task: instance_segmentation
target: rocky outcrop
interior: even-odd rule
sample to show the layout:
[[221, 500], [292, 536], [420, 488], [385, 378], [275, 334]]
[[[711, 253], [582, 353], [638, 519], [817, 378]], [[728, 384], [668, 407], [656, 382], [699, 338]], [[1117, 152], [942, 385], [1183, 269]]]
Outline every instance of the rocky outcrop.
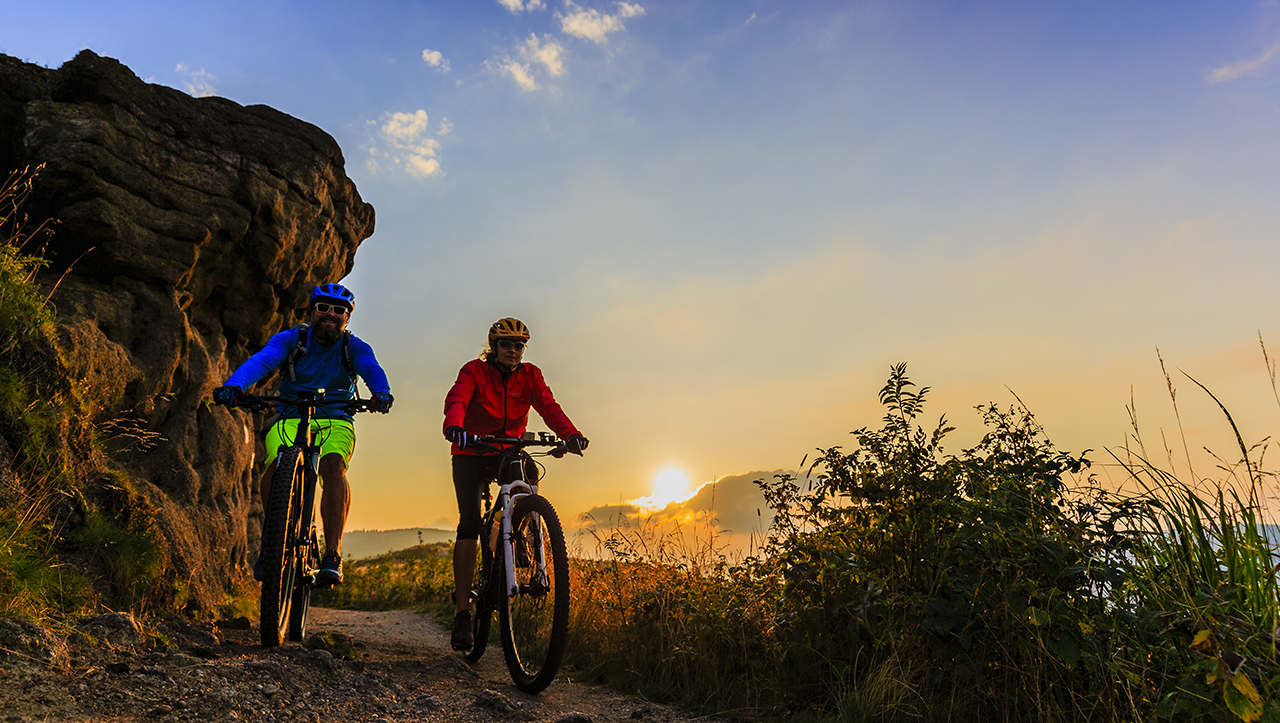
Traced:
[[97, 408], [95, 422], [123, 470], [154, 509], [175, 589], [201, 606], [217, 600], [231, 570], [245, 570], [247, 550], [257, 546], [254, 419], [205, 403], [212, 389], [274, 333], [292, 323], [312, 286], [347, 275], [359, 244], [373, 232], [374, 212], [344, 173], [344, 159], [336, 142], [319, 128], [264, 106], [242, 106], [221, 98], [195, 98], [171, 88], [145, 83], [119, 62], [85, 51], [55, 71], [0, 55], [0, 169], [44, 165], [26, 210], [31, 218], [53, 217], [60, 221], [41, 254], [51, 262], [41, 277], [59, 312], [68, 359]]

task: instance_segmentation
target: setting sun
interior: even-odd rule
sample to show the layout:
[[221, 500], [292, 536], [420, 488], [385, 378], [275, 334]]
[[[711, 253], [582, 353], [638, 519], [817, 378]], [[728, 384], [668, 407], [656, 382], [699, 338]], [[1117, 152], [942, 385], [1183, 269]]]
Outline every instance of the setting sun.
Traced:
[[690, 494], [690, 484], [688, 476], [682, 469], [676, 466], [669, 466], [663, 468], [656, 473], [652, 480], [652, 495], [631, 501], [631, 503], [641, 507], [652, 509], [661, 509], [674, 502], [682, 501], [688, 498]]

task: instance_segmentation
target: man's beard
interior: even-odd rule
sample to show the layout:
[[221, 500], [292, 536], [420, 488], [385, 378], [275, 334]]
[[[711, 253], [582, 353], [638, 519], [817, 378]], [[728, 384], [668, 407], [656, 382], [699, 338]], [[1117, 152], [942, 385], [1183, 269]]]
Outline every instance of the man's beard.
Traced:
[[324, 346], [331, 346], [341, 338], [342, 332], [337, 324], [322, 323], [315, 326], [314, 331], [316, 340]]

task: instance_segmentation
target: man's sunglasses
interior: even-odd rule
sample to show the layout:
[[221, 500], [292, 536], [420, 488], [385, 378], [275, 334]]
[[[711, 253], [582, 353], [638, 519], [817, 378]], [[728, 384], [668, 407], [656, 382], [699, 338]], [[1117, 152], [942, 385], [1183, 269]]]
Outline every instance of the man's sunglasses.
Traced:
[[320, 302], [313, 305], [314, 309], [321, 313], [328, 313], [341, 316], [345, 316], [349, 313], [349, 309], [345, 306]]
[[501, 339], [496, 342], [499, 348], [505, 350], [509, 350], [522, 351], [526, 346], [526, 342]]

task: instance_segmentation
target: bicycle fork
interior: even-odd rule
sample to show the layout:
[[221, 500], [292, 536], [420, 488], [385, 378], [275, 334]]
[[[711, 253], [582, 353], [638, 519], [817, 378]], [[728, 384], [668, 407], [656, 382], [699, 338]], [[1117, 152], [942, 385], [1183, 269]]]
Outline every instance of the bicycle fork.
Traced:
[[296, 537], [288, 554], [295, 554], [296, 549], [303, 552], [299, 556], [300, 562], [304, 563], [300, 568], [301, 584], [314, 585], [316, 570], [311, 568], [312, 558], [305, 551], [315, 544], [318, 550], [318, 541], [312, 533], [316, 516], [316, 490], [318, 486], [321, 449], [317, 446], [306, 447], [303, 496], [301, 508], [302, 512]]
[[[503, 558], [507, 597], [512, 598], [522, 594], [538, 596], [545, 595], [548, 590], [544, 549], [541, 543], [541, 522], [536, 513], [529, 513], [527, 529], [518, 534], [513, 529], [514, 508], [518, 500], [537, 493], [536, 486], [520, 480], [515, 480], [499, 489], [504, 501], [500, 539], [503, 546]], [[524, 543], [532, 546], [532, 556], [526, 563], [534, 566], [535, 572], [529, 585], [520, 585], [516, 570], [517, 545], [522, 543], [517, 537], [525, 537]]]

